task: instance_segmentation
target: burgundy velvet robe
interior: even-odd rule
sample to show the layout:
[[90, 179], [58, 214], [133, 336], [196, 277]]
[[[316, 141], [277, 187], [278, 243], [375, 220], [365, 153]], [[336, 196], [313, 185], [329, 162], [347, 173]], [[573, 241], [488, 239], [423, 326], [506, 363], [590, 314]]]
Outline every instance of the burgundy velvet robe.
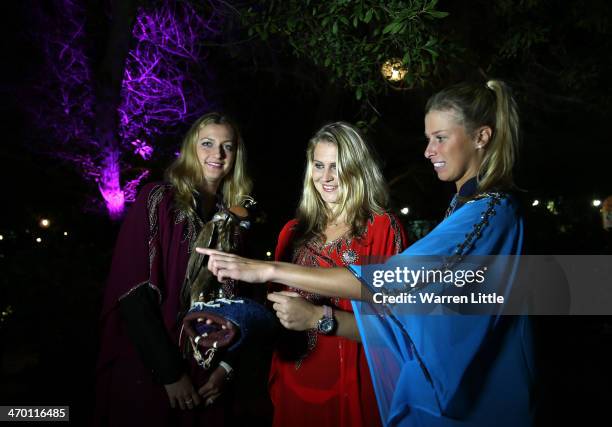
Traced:
[[[159, 308], [166, 333], [179, 353], [178, 340], [180, 329], [180, 294], [192, 243], [196, 236], [197, 225], [182, 212], [173, 207], [173, 191], [171, 185], [158, 183], [145, 185], [123, 222], [118, 238], [106, 289], [104, 295], [101, 322], [101, 343], [96, 375], [96, 403], [94, 425], [144, 425], [148, 427], [176, 425], [201, 425], [213, 426], [222, 424], [223, 406], [222, 398], [210, 407], [184, 411], [170, 408], [169, 401], [163, 385], [155, 383], [151, 372], [145, 367], [128, 336], [125, 325], [119, 311], [119, 300], [140, 286], [148, 286], [155, 290], [159, 299]], [[205, 383], [204, 372], [193, 365], [185, 363], [185, 372], [189, 374], [196, 389]]]

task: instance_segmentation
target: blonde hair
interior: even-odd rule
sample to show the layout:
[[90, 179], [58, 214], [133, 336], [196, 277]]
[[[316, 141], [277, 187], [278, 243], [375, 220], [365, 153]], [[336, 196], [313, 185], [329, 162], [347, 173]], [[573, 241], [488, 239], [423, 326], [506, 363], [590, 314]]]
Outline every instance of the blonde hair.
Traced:
[[473, 84], [463, 83], [452, 86], [432, 96], [428, 101], [425, 109], [426, 113], [433, 111], [452, 111], [470, 136], [474, 136], [478, 128], [485, 125], [492, 129], [492, 136], [485, 148], [484, 156], [479, 168], [477, 175], [479, 193], [495, 190], [509, 190], [514, 188], [513, 177], [513, 168], [518, 155], [519, 131], [519, 121], [518, 108], [508, 85], [499, 80], [490, 80], [485, 84]]
[[229, 207], [241, 204], [248, 196], [252, 188], [252, 182], [246, 171], [246, 150], [239, 129], [229, 117], [216, 112], [211, 112], [197, 119], [186, 134], [182, 142], [179, 156], [166, 171], [166, 179], [175, 187], [175, 202], [178, 208], [185, 211], [191, 215], [195, 215], [195, 196], [199, 192], [198, 188], [204, 180], [202, 168], [197, 156], [197, 147], [199, 131], [206, 126], [212, 124], [220, 124], [228, 126], [232, 130], [233, 141], [236, 145], [236, 154], [233, 166], [227, 176], [223, 179], [221, 189], [224, 203]]
[[[353, 125], [342, 122], [335, 122], [322, 127], [308, 143], [307, 152], [307, 161], [304, 178], [303, 191], [297, 210], [297, 218], [301, 242], [315, 236], [321, 236], [325, 227], [329, 221], [344, 213], [346, 222], [351, 226], [352, 236], [359, 236], [364, 232], [368, 221], [373, 214], [384, 214], [388, 201], [387, 187], [382, 174], [371, 150], [368, 146], [359, 130]], [[318, 143], [331, 143], [337, 147], [337, 155], [336, 166], [339, 184], [339, 197], [337, 207], [333, 211], [329, 209], [314, 185], [312, 178], [312, 171], [314, 160], [314, 150]]]

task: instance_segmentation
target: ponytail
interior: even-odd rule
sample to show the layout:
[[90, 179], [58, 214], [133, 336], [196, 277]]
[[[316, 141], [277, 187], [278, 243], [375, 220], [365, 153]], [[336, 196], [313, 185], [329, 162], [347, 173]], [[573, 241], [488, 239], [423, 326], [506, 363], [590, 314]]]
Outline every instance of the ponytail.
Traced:
[[495, 126], [478, 173], [479, 189], [484, 192], [497, 188], [504, 189], [509, 189], [513, 187], [513, 167], [518, 156], [519, 124], [518, 108], [509, 88], [504, 82], [497, 80], [489, 80], [485, 86], [495, 94]]

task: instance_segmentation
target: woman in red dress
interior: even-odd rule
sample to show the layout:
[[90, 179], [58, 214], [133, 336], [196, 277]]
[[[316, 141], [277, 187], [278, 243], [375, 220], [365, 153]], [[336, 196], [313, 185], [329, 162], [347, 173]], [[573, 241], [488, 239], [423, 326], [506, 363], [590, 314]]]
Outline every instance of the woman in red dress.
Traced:
[[[290, 288], [271, 293], [268, 297], [282, 325], [286, 328], [272, 359], [269, 387], [274, 407], [274, 426], [368, 427], [381, 425], [379, 415], [368, 369], [350, 301], [345, 299], [330, 298]], [[309, 141], [303, 193], [297, 212], [297, 218], [287, 223], [280, 233], [275, 255], [276, 260], [290, 262], [306, 266], [330, 267], [361, 263], [366, 257], [395, 255], [405, 248], [404, 231], [396, 218], [385, 211], [388, 195], [382, 174], [358, 129], [347, 123], [337, 122], [325, 126]]]

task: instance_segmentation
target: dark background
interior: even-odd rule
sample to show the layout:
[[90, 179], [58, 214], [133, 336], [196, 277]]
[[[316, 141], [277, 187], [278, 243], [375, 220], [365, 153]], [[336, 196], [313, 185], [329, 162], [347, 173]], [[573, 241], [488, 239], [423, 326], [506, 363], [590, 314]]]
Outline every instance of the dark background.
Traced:
[[[10, 2], [2, 6], [2, 111], [4, 139], [0, 145], [0, 161], [3, 205], [0, 222], [0, 310], [10, 309], [0, 324], [0, 404], [70, 405], [73, 422], [80, 424], [90, 415], [97, 344], [97, 317], [118, 224], [110, 221], [103, 213], [87, 209], [88, 194], [96, 193], [71, 167], [45, 154], [31, 141], [35, 124], [26, 112], [23, 95], [40, 75], [41, 57], [31, 35], [36, 2]], [[603, 72], [572, 98], [585, 101], [550, 104], [550, 86], [520, 79], [530, 71], [509, 65], [500, 76], [518, 84], [524, 136], [517, 180], [524, 198], [529, 248], [532, 253], [565, 254], [611, 253], [610, 234], [602, 229], [599, 210], [589, 204], [593, 198], [603, 199], [612, 194], [609, 163], [612, 158], [609, 109], [597, 96], [611, 92], [608, 79]], [[313, 69], [281, 49], [270, 51], [254, 46], [236, 56], [221, 48], [211, 50], [209, 61], [215, 73], [215, 100], [240, 123], [248, 149], [249, 163], [256, 186], [255, 192], [266, 220], [255, 229], [256, 256], [263, 258], [267, 250], [273, 251], [278, 231], [292, 216], [300, 194], [306, 141], [322, 124], [334, 120], [356, 121], [359, 108], [351, 92], [332, 85], [315, 90], [304, 76]], [[612, 342], [612, 323], [608, 318], [591, 316], [578, 318], [552, 317], [535, 319], [540, 365], [540, 423], [567, 421], [581, 422], [603, 416], [612, 398], [608, 385], [612, 381], [609, 349]], [[385, 175], [392, 183], [392, 210], [410, 205], [410, 215], [400, 217], [411, 231], [422, 221], [430, 225], [440, 218], [453, 191], [452, 185], [439, 183], [423, 158], [422, 113], [426, 99], [438, 86], [410, 91], [392, 91], [377, 101], [381, 117], [369, 135], [384, 165]], [[478, 32], [488, 16], [485, 3], [476, 1], [466, 6], [443, 4], [442, 9], [452, 11], [448, 24], [485, 55], [488, 48], [486, 36]], [[609, 41], [585, 39], [585, 34], [569, 34], [567, 47], [603, 68], [609, 67]], [[477, 77], [479, 71], [460, 67], [453, 80]], [[159, 179], [166, 164], [159, 160], [150, 179]], [[48, 230], [39, 229], [38, 221], [45, 216], [53, 222]], [[550, 212], [542, 205], [555, 200], [557, 213]], [[555, 20], [560, 12], [552, 10], [546, 19]], [[530, 205], [535, 197], [542, 202], [537, 208]], [[38, 235], [44, 238], [43, 245], [33, 242]], [[570, 99], [565, 88], [557, 92]], [[251, 59], [258, 58], [257, 68]]]

